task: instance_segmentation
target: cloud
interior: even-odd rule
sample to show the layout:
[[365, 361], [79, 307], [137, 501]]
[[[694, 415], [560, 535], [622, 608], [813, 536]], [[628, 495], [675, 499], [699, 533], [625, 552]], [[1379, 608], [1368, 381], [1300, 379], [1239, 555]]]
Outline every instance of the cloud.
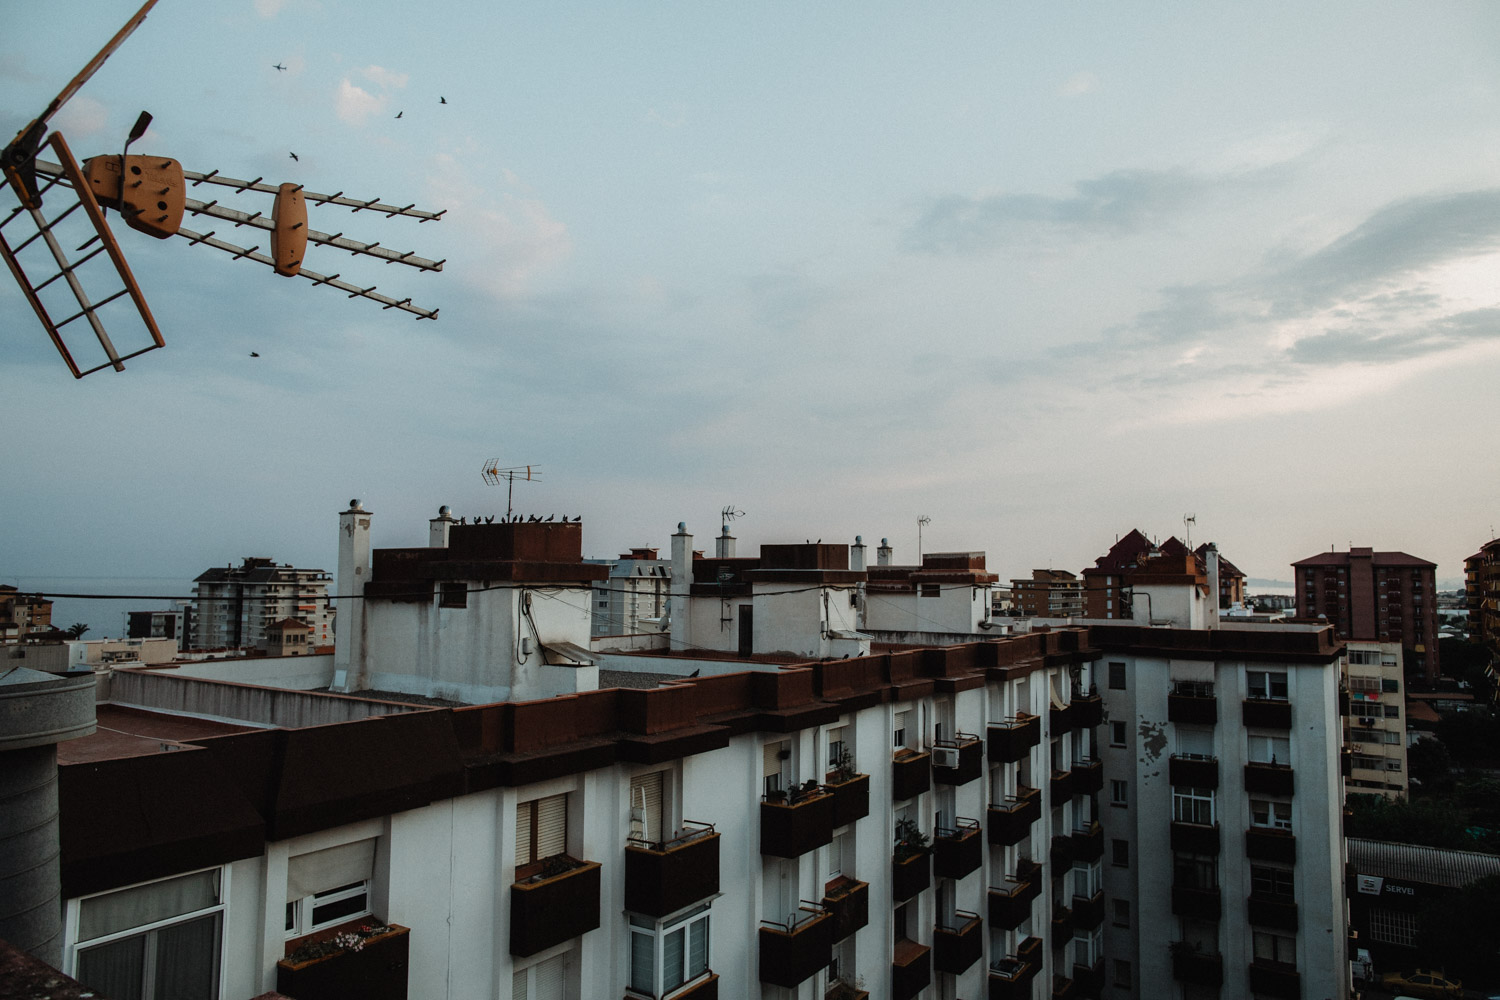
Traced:
[[353, 124], [361, 124], [371, 115], [383, 111], [389, 102], [385, 96], [377, 97], [351, 82], [347, 77], [341, 80], [335, 102], [335, 109], [340, 119]]
[[108, 109], [100, 102], [82, 94], [75, 94], [54, 117], [52, 124], [56, 129], [75, 138], [82, 138], [99, 132], [106, 126], [109, 116]]
[[383, 90], [391, 90], [405, 88], [409, 80], [409, 73], [399, 73], [389, 70], [377, 65], [371, 65], [359, 70], [360, 74]]
[[260, 17], [268, 19], [276, 17], [286, 5], [289, 0], [254, 0], [253, 4], [255, 11]]
[[1332, 331], [1298, 340], [1286, 353], [1288, 360], [1300, 365], [1388, 364], [1459, 348], [1475, 342], [1500, 342], [1500, 308], [1489, 308], [1445, 317], [1431, 324], [1404, 331], [1388, 332], [1382, 328], [1352, 328]]
[[1067, 79], [1059, 88], [1057, 92], [1060, 97], [1079, 97], [1096, 89], [1099, 83], [1097, 76], [1090, 72], [1078, 72]]

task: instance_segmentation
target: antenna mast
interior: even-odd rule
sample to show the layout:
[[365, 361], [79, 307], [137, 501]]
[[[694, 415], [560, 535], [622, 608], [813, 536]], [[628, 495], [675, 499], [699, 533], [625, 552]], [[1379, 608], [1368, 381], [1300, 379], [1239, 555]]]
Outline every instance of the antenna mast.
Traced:
[[919, 545], [918, 550], [919, 554], [918, 565], [920, 566], [922, 562], [922, 531], [925, 526], [931, 523], [931, 516], [924, 515], [920, 515], [917, 520], [919, 535]]
[[1185, 529], [1185, 546], [1192, 552], [1191, 539], [1191, 531], [1192, 527], [1196, 522], [1196, 518], [1195, 514], [1184, 514], [1182, 519]]
[[540, 467], [529, 465], [505, 468], [498, 467], [498, 459], [491, 459], [486, 461], [482, 469], [482, 477], [487, 484], [498, 485], [503, 481], [507, 484], [507, 507], [506, 520], [510, 521], [512, 517], [513, 486], [518, 477], [525, 482], [540, 482]]
[[728, 528], [731, 522], [737, 518], [745, 516], [746, 512], [737, 508], [734, 504], [728, 504], [721, 511], [721, 529], [723, 533], [727, 533]]

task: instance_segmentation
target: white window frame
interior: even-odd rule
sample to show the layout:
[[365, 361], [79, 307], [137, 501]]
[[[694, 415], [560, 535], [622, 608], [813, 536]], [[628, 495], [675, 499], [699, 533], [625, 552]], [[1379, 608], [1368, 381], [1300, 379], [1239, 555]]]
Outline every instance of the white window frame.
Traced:
[[1292, 816], [1292, 803], [1273, 800], [1251, 799], [1251, 825], [1258, 828], [1279, 829], [1289, 831], [1293, 829]]
[[1290, 766], [1292, 761], [1289, 737], [1253, 734], [1247, 734], [1247, 761], [1254, 763], [1277, 764], [1281, 766]]
[[[64, 973], [77, 977], [80, 956], [90, 949], [138, 936], [148, 936], [145, 953], [147, 959], [143, 976], [143, 995], [151, 995], [155, 948], [153, 947], [155, 932], [165, 928], [217, 915], [218, 923], [215, 963], [217, 967], [213, 997], [204, 1000], [212, 1000], [223, 995], [225, 988], [225, 939], [230, 890], [227, 866], [212, 866], [86, 895], [67, 901], [65, 917]], [[84, 941], [78, 940], [85, 901], [204, 872], [215, 872], [217, 876], [217, 904], [107, 934]]]
[[[683, 912], [658, 919], [631, 913], [627, 914], [627, 944], [626, 955], [629, 966], [626, 989], [628, 996], [654, 998], [658, 1000], [681, 993], [699, 984], [712, 974], [712, 945], [711, 904], [705, 903]], [[634, 946], [636, 936], [652, 938], [651, 991], [646, 991], [635, 987]], [[682, 963], [682, 980], [669, 988], [664, 987], [665, 948], [668, 937], [679, 931], [683, 932]], [[694, 925], [700, 925], [704, 943], [703, 968], [694, 972], [691, 967], [693, 931]]]
[[[370, 880], [362, 880], [357, 882], [323, 891], [296, 900], [288, 900], [286, 937], [290, 939], [298, 937], [364, 917], [372, 914]], [[355, 898], [363, 898], [364, 902], [362, 908], [314, 923], [316, 909]]]
[[[1247, 673], [1247, 696], [1252, 699], [1285, 701], [1289, 699], [1288, 673], [1284, 671], [1250, 670]], [[1275, 692], [1279, 686], [1280, 693]]]
[[[1213, 825], [1216, 821], [1216, 795], [1214, 790], [1180, 786], [1172, 786], [1172, 817], [1174, 822], [1184, 822], [1202, 825]], [[1200, 805], [1207, 802], [1207, 821], [1200, 819]]]

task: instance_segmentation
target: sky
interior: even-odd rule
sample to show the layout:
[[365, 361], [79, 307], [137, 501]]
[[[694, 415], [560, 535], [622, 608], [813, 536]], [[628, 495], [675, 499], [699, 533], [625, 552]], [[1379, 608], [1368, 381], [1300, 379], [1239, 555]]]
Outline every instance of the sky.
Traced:
[[[924, 551], [983, 550], [1003, 580], [1041, 566], [1082, 570], [1129, 529], [1210, 540], [1251, 578], [1289, 579], [1291, 561], [1353, 543], [1434, 560], [1440, 582], [1461, 580], [1463, 559], [1495, 534], [1500, 473], [1493, 460], [1500, 337], [1500, 5], [1477, 3], [1068, 4], [388, 2], [381, 0], [160, 0], [145, 22], [52, 122], [80, 158], [118, 150], [141, 109], [155, 120], [131, 152], [170, 155], [188, 168], [448, 211], [435, 224], [314, 207], [309, 226], [447, 261], [433, 274], [313, 247], [304, 266], [442, 311], [425, 322], [210, 249], [115, 228], [167, 346], [75, 382], [13, 283], [0, 281], [0, 582], [56, 592], [181, 594], [202, 570], [253, 555], [333, 570], [338, 512], [355, 496], [373, 513], [376, 546], [420, 545], [440, 503], [465, 516], [504, 513], [505, 495], [480, 477], [486, 461], [541, 470], [514, 498], [521, 513], [582, 516], [587, 557], [667, 544], [680, 520], [708, 550], [728, 504], [743, 555], [764, 542], [890, 540], [901, 563]], [[15, 5], [0, 36], [0, 136], [14, 136], [136, 10], [136, 0]], [[198, 186], [188, 196], [269, 213], [270, 195]], [[184, 226], [252, 246], [253, 234], [189, 217]], [[73, 622], [95, 607], [60, 601], [56, 617]]]

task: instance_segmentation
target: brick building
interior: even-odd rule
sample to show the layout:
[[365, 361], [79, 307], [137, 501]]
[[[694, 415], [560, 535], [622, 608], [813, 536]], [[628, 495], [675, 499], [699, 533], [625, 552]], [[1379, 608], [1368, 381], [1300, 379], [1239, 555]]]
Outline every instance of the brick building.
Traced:
[[1401, 552], [1378, 552], [1368, 547], [1353, 547], [1348, 551], [1323, 553], [1292, 563], [1299, 618], [1324, 619], [1334, 627], [1337, 638], [1397, 642], [1402, 645], [1407, 671], [1432, 683], [1439, 677], [1439, 658], [1435, 574], [1436, 564]]

